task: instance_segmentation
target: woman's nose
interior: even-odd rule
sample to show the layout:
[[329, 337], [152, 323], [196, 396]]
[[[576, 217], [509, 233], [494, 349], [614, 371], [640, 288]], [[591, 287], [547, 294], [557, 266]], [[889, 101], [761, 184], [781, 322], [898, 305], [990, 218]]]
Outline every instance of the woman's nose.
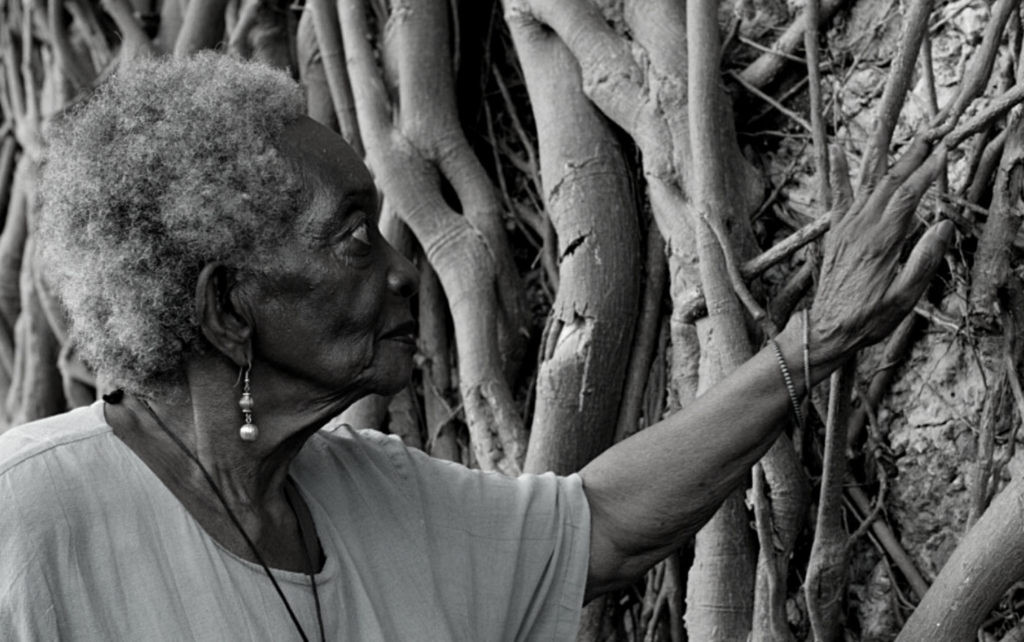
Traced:
[[414, 265], [392, 246], [388, 243], [389, 261], [388, 286], [392, 292], [404, 298], [412, 297], [418, 290], [419, 274], [417, 269]]

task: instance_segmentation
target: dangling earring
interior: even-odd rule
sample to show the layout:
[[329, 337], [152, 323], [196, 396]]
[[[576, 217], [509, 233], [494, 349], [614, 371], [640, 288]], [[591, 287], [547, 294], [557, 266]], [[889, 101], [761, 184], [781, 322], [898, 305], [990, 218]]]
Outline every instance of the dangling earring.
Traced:
[[255, 441], [259, 435], [259, 431], [256, 425], [252, 424], [252, 411], [254, 404], [250, 390], [250, 382], [249, 375], [251, 368], [251, 363], [246, 368], [244, 376], [243, 392], [238, 404], [242, 410], [244, 417], [244, 423], [239, 430], [239, 436], [241, 440], [248, 442]]

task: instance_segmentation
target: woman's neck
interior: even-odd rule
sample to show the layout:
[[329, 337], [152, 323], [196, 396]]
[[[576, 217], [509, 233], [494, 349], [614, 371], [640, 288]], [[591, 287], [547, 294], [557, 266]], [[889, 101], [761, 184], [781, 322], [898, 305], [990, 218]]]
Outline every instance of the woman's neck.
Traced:
[[[265, 561], [270, 567], [299, 571], [308, 571], [306, 551], [298, 534], [297, 517], [285, 494], [289, 465], [319, 424], [284, 426], [279, 421], [253, 442], [242, 441], [237, 434], [243, 420], [235, 398], [241, 391], [230, 384], [189, 386], [187, 395], [172, 400], [147, 400], [127, 394], [120, 404], [107, 406], [107, 418], [115, 433], [155, 474], [210, 536], [234, 554], [254, 562], [259, 561], [229, 515], [234, 515]], [[321, 558], [320, 550], [310, 551], [314, 560]], [[272, 421], [272, 413], [266, 412], [264, 416]], [[307, 510], [304, 505], [294, 510]]]

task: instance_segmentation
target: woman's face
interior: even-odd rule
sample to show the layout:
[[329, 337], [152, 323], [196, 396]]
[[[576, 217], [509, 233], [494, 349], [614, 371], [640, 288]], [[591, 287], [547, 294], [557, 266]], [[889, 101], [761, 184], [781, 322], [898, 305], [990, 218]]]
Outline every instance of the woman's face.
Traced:
[[368, 393], [392, 394], [408, 384], [415, 347], [415, 328], [409, 299], [417, 289], [418, 276], [414, 267], [383, 238], [377, 228], [378, 198], [372, 177], [362, 161], [338, 134], [304, 117], [284, 130], [279, 150], [298, 163], [311, 205], [296, 217], [296, 238], [282, 242], [278, 261], [282, 268], [261, 280], [256, 297], [253, 344], [254, 380], [264, 368], [272, 368], [275, 385], [283, 385], [297, 395], [326, 403], [351, 402]]

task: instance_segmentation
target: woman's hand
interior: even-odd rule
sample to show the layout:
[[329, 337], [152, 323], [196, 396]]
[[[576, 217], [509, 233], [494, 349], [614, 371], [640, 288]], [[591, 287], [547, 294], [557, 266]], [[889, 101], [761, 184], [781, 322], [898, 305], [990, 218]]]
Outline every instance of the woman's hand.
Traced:
[[[681, 538], [700, 529], [731, 491], [749, 477], [750, 467], [763, 456], [783, 428], [791, 404], [774, 351], [765, 348], [691, 403], [687, 408], [611, 447], [580, 471], [591, 512], [591, 539], [588, 595], [592, 597], [611, 588], [629, 585], [676, 547]], [[863, 202], [853, 203], [845, 160], [839, 153], [833, 160], [833, 182], [837, 192], [835, 220], [826, 241], [822, 274], [811, 314], [812, 346], [812, 380], [821, 380], [856, 349], [887, 336], [915, 304], [941, 260], [953, 228], [948, 222], [936, 225], [921, 238], [901, 271], [898, 263], [915, 208], [944, 163], [944, 149], [929, 158], [926, 144], [916, 143]], [[800, 325], [790, 323], [777, 340], [792, 365], [800, 363]], [[651, 475], [653, 469], [666, 474]]]
[[879, 341], [890, 334], [917, 302], [941, 261], [953, 231], [952, 222], [944, 221], [933, 226], [920, 238], [901, 271], [899, 261], [918, 204], [931, 183], [945, 166], [945, 150], [939, 147], [930, 156], [928, 145], [917, 139], [876, 188], [865, 198], [853, 202], [846, 161], [841, 151], [832, 149], [832, 183], [834, 191], [833, 225], [825, 240], [823, 264], [817, 293], [811, 311], [812, 346], [811, 357], [815, 366], [836, 367], [856, 350]]

